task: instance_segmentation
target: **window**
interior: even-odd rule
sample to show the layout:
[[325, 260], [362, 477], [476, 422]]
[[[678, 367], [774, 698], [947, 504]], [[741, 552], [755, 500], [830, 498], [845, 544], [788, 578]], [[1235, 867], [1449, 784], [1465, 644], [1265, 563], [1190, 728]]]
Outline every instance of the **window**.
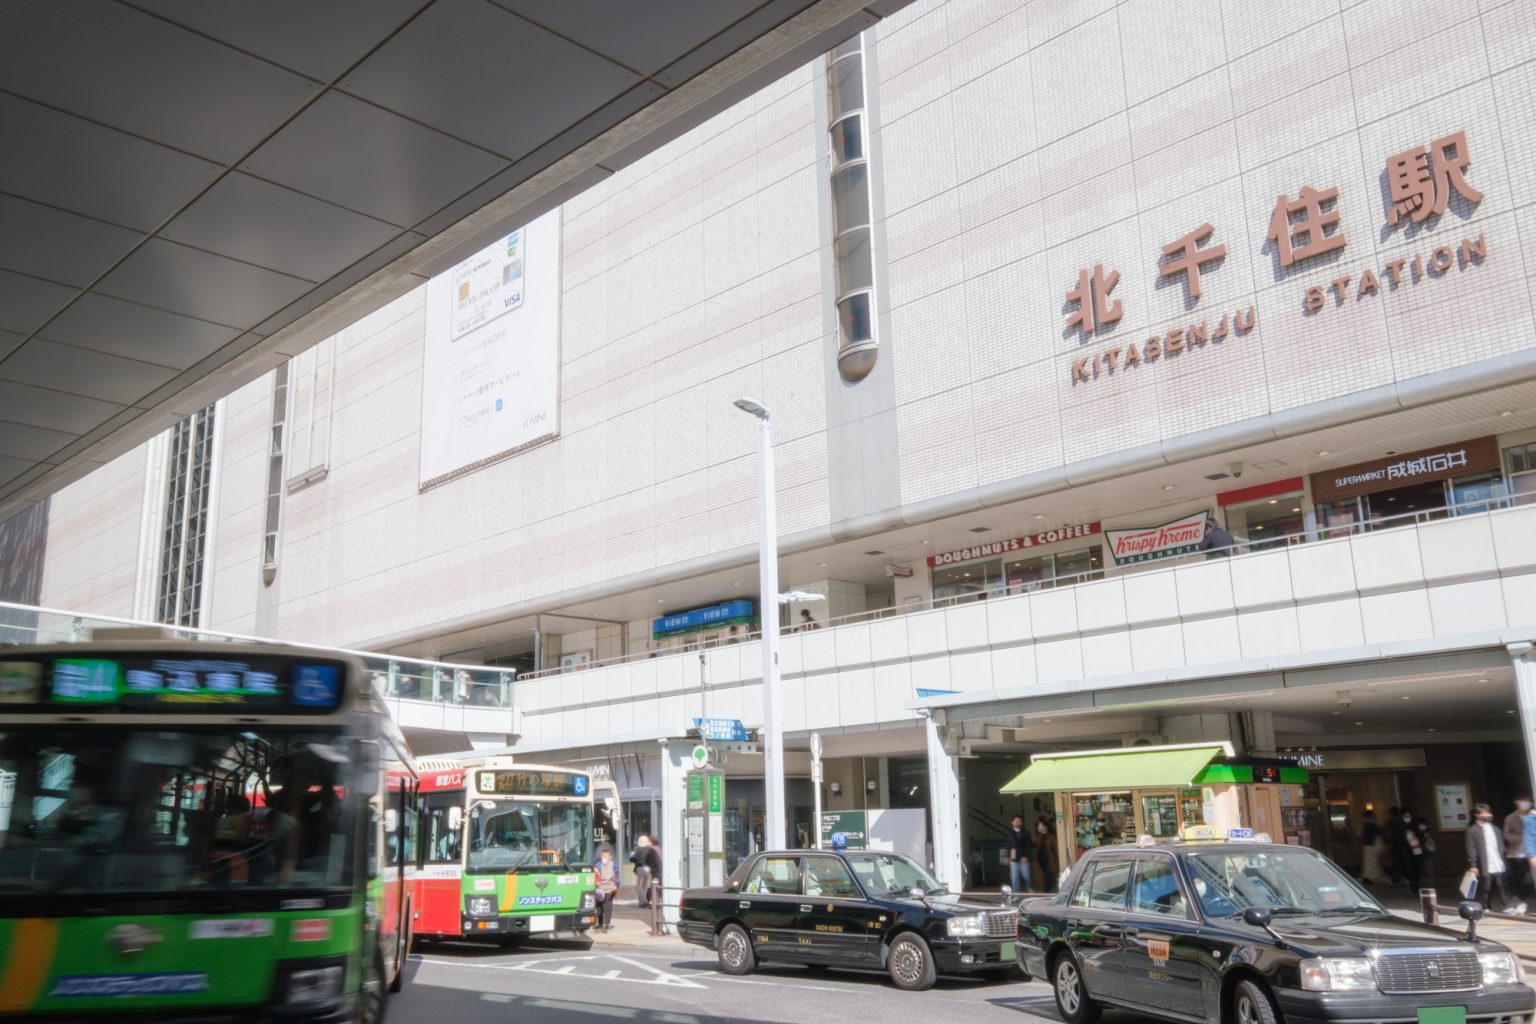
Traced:
[[1295, 492], [1226, 507], [1225, 514], [1227, 528], [1241, 541], [1246, 540], [1255, 550], [1304, 540], [1306, 527], [1302, 493], [1299, 489]]
[[1135, 882], [1132, 892], [1132, 910], [1137, 913], [1183, 917], [1187, 916], [1187, 905], [1174, 871], [1171, 858], [1163, 856], [1142, 856], [1136, 861]]
[[1123, 911], [1126, 907], [1126, 891], [1130, 876], [1131, 860], [1124, 858], [1103, 858], [1092, 863], [1080, 879], [1071, 902], [1073, 906], [1112, 911]]
[[288, 399], [289, 364], [285, 363], [276, 368], [274, 379], [271, 443], [269, 454], [262, 560], [263, 584], [269, 586], [274, 582], [277, 569], [279, 530], [285, 457], [285, 439]]
[[172, 430], [169, 451], [156, 616], [158, 621], [172, 625], [197, 626], [200, 620], [209, 506], [212, 489], [212, 462], [214, 447], [214, 406], [209, 406], [178, 422]]
[[462, 795], [428, 796], [423, 825], [424, 855], [425, 863], [444, 863], [459, 864], [461, 856], [462, 828], [456, 827], [462, 812], [454, 814], [462, 800]]
[[785, 857], [764, 857], [754, 866], [741, 890], [744, 893], [800, 895], [799, 867], [795, 858]]
[[871, 163], [866, 145], [867, 119], [863, 36], [854, 36], [827, 55], [827, 97], [835, 302], [838, 329], [838, 367], [841, 377], [850, 384], [862, 380], [874, 367], [877, 353], [872, 238]]
[[845, 864], [836, 857], [805, 857], [802, 878], [804, 895], [809, 896], [842, 898], [859, 896], [858, 890]]

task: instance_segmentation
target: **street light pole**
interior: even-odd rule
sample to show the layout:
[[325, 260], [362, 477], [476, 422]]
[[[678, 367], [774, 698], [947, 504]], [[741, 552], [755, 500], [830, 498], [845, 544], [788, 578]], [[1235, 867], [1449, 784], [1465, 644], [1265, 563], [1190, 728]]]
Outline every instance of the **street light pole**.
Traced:
[[778, 652], [779, 628], [779, 607], [774, 467], [768, 409], [750, 398], [739, 398], [734, 405], [759, 419], [759, 462], [760, 584], [759, 614], [762, 627], [765, 791], [766, 817], [764, 831], [764, 847], [770, 850], [784, 849], [787, 818], [785, 807], [783, 738], [780, 708]]

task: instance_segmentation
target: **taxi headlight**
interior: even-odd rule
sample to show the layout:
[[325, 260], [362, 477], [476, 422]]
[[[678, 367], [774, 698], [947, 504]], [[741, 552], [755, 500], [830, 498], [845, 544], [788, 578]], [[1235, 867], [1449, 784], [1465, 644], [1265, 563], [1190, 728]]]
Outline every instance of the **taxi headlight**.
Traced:
[[467, 911], [470, 916], [477, 917], [489, 917], [496, 915], [495, 905], [490, 897], [471, 897], [466, 902]]
[[954, 937], [979, 937], [985, 935], [985, 930], [982, 918], [978, 915], [961, 915], [949, 918], [946, 925], [948, 935]]
[[1479, 958], [1482, 973], [1483, 985], [1488, 986], [1509, 985], [1518, 984], [1521, 980], [1521, 970], [1516, 956], [1509, 951], [1481, 952]]
[[1372, 961], [1366, 958], [1311, 958], [1300, 961], [1302, 988], [1307, 991], [1330, 992], [1367, 990], [1374, 989], [1376, 985]]

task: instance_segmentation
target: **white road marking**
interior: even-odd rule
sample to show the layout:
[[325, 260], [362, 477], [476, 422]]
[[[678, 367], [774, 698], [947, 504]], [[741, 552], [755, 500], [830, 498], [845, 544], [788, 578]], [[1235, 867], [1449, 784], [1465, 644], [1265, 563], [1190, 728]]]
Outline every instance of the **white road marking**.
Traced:
[[[469, 961], [432, 957], [414, 958], [425, 964], [468, 970], [495, 970], [577, 977], [584, 979], [618, 981], [636, 984], [659, 985], [677, 988], [704, 989], [704, 985], [630, 958], [608, 954], [547, 957], [536, 960], [503, 961], [499, 962]], [[575, 974], [577, 962], [609, 960], [632, 967], [649, 976], [641, 978], [624, 975], [621, 970], [609, 970], [602, 974]]]

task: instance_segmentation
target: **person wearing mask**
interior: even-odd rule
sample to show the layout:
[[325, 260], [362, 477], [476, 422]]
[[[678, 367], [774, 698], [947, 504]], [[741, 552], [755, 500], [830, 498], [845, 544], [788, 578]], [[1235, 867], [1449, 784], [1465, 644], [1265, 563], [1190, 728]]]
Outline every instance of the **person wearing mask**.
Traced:
[[630, 859], [635, 869], [638, 907], [647, 908], [650, 902], [650, 893], [651, 871], [649, 857], [650, 839], [643, 834], [638, 838], [636, 848]]
[[1419, 817], [1414, 822], [1412, 828], [1418, 843], [1417, 859], [1415, 869], [1417, 880], [1416, 887], [1436, 889], [1434, 858], [1437, 846], [1435, 837], [1431, 831], [1427, 818]]
[[1022, 816], [1015, 814], [1011, 820], [1011, 826], [1007, 839], [1007, 846], [1010, 870], [1010, 883], [1013, 891], [1021, 893], [1031, 891], [1032, 882], [1031, 862], [1032, 856], [1031, 837]]
[[1505, 844], [1505, 856], [1508, 868], [1508, 884], [1518, 900], [1522, 898], [1528, 885], [1536, 886], [1536, 880], [1523, 853], [1524, 840], [1523, 819], [1532, 811], [1533, 805], [1530, 795], [1520, 794], [1514, 802], [1514, 810], [1504, 818], [1502, 828]]
[[1040, 871], [1043, 886], [1052, 887], [1054, 883], [1055, 873], [1052, 868], [1056, 854], [1056, 838], [1053, 824], [1049, 816], [1041, 813], [1035, 827], [1035, 841], [1036, 857]]
[[1363, 812], [1362, 833], [1362, 858], [1361, 879], [1362, 883], [1369, 885], [1384, 881], [1385, 875], [1382, 863], [1382, 856], [1385, 851], [1384, 836], [1383, 830], [1376, 819], [1374, 810], [1368, 809]]
[[1508, 913], [1514, 906], [1506, 886], [1506, 863], [1503, 852], [1505, 848], [1501, 830], [1494, 826], [1492, 809], [1486, 803], [1477, 803], [1474, 808], [1475, 822], [1466, 834], [1466, 849], [1469, 871], [1477, 877], [1478, 891], [1477, 895], [1488, 909], [1493, 910], [1492, 895], [1495, 889], [1499, 892], [1500, 909]]
[[613, 851], [610, 845], [604, 844], [599, 851], [599, 857], [594, 867], [597, 879], [596, 892], [597, 923], [594, 928], [603, 931], [611, 931], [612, 912], [618, 889], [618, 866], [613, 859]]
[[1403, 864], [1409, 893], [1416, 896], [1421, 886], [1421, 872], [1425, 855], [1422, 840], [1411, 811], [1405, 808], [1400, 819], [1406, 824], [1402, 834], [1402, 845], [1399, 850], [1399, 857]]
[[1403, 858], [1403, 852], [1407, 845], [1405, 837], [1408, 823], [1412, 818], [1411, 813], [1405, 814], [1403, 809], [1397, 806], [1391, 806], [1388, 812], [1389, 816], [1383, 830], [1387, 856], [1385, 866], [1390, 882], [1394, 884], [1407, 876], [1407, 865]]

